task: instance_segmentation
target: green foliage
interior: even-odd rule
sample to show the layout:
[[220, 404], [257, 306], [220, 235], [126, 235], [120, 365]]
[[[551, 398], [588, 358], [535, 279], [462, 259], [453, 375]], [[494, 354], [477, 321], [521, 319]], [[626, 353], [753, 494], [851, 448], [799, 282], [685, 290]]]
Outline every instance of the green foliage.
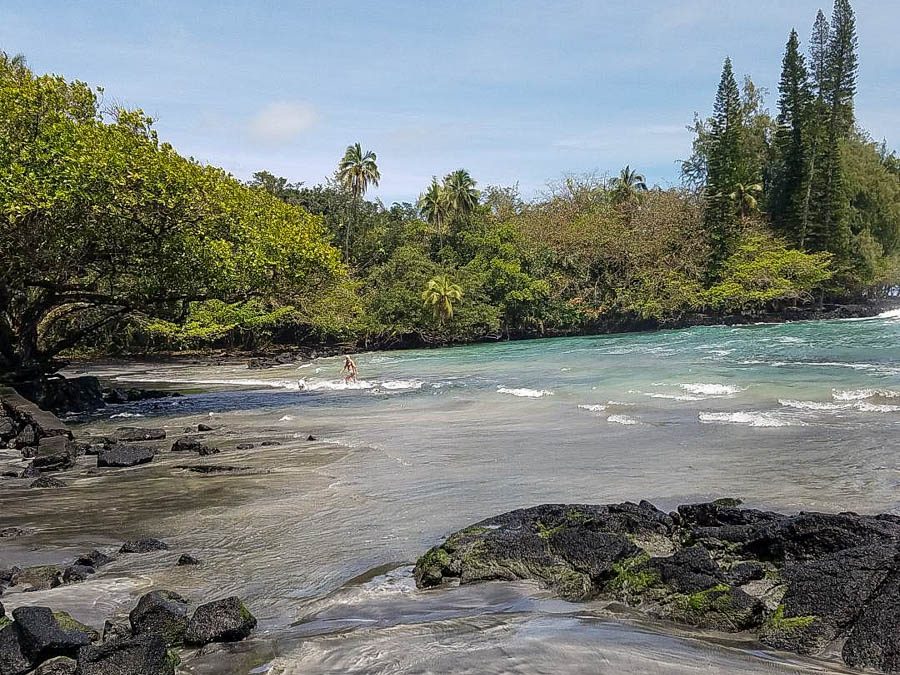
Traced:
[[25, 67], [4, 56], [0, 60], [0, 282], [0, 370], [15, 376], [53, 368], [53, 357], [124, 317], [138, 314], [177, 322], [187, 314], [191, 302], [216, 299], [232, 304], [256, 297], [290, 297], [319, 291], [344, 274], [335, 250], [324, 241], [321, 221], [259, 189], [249, 189], [220, 170], [182, 158], [168, 145], [158, 141], [150, 119], [138, 111], [117, 110], [110, 118], [101, 114], [95, 94], [85, 84], [51, 76], [35, 76]]
[[730, 59], [726, 58], [717, 93], [710, 125], [705, 191], [706, 205], [704, 220], [705, 230], [711, 246], [710, 276], [714, 278], [718, 273], [723, 262], [731, 252], [738, 233], [738, 216], [733, 204], [735, 192], [739, 184], [755, 177], [750, 175], [749, 166], [750, 161], [744, 141], [747, 135], [745, 130], [741, 99]]
[[785, 303], [810, 300], [812, 291], [833, 276], [829, 266], [831, 255], [827, 253], [816, 253], [810, 254], [786, 247], [784, 243], [766, 234], [750, 232], [743, 237], [734, 254], [728, 258], [723, 267], [720, 281], [705, 291], [703, 295], [706, 304], [717, 310], [727, 309], [738, 310], [761, 308], [776, 303]]
[[[0, 371], [53, 370], [56, 355], [80, 347], [116, 350], [218, 346], [254, 348], [276, 340], [357, 344], [368, 347], [448, 343], [677, 324], [693, 313], [726, 314], [777, 310], [789, 304], [891, 293], [900, 279], [900, 158], [854, 129], [853, 104], [857, 69], [855, 20], [847, 0], [837, 0], [831, 24], [819, 13], [806, 61], [793, 31], [784, 52], [776, 121], [766, 111], [763, 92], [747, 77], [739, 88], [729, 59], [724, 64], [712, 118], [695, 117], [693, 155], [682, 164], [687, 189], [650, 188], [639, 171], [628, 164], [616, 177], [566, 177], [540, 198], [524, 202], [516, 186], [479, 188], [465, 168], [432, 179], [415, 204], [383, 205], [364, 196], [381, 178], [375, 154], [357, 143], [347, 147], [332, 180], [312, 187], [260, 170], [245, 185], [219, 169], [187, 160], [158, 139], [151, 120], [138, 109], [101, 114], [96, 91], [80, 82], [33, 74], [21, 58], [0, 57]], [[331, 242], [343, 243], [343, 261]]]
[[452, 283], [446, 275], [438, 275], [427, 282], [421, 296], [425, 306], [431, 308], [435, 319], [442, 323], [453, 318], [454, 303], [463, 299], [463, 290], [459, 285]]

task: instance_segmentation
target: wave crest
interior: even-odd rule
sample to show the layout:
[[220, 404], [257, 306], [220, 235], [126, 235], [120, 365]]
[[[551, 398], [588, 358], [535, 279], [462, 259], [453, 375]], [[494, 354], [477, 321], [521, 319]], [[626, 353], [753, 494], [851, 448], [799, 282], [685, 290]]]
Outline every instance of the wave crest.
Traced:
[[518, 397], [533, 398], [541, 398], [541, 397], [553, 395], [553, 391], [543, 390], [538, 390], [526, 388], [510, 388], [501, 386], [497, 388], [497, 393], [506, 394]]
[[736, 411], [738, 412], [702, 412], [698, 415], [700, 423], [724, 424], [741, 425], [755, 427], [782, 427], [795, 425], [806, 426], [801, 422], [788, 420], [778, 416], [774, 413], [760, 412]]

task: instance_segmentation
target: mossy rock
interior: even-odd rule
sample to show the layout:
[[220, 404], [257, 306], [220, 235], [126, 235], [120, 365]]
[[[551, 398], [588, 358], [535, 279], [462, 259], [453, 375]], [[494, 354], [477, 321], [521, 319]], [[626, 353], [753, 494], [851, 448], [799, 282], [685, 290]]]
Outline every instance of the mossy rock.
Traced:
[[417, 562], [414, 569], [414, 574], [417, 585], [422, 588], [427, 588], [439, 585], [442, 582], [444, 574], [448, 569], [451, 562], [450, 554], [442, 547], [434, 547], [421, 557]]
[[795, 616], [785, 616], [785, 606], [781, 603], [763, 625], [760, 635], [760, 640], [765, 644], [774, 648], [791, 650], [803, 654], [813, 654], [818, 652], [822, 645], [822, 628], [819, 617], [813, 615]]
[[650, 590], [661, 586], [661, 579], [658, 571], [647, 566], [651, 557], [644, 552], [636, 556], [627, 559], [613, 565], [613, 575], [606, 585], [604, 590], [629, 604], [637, 604], [644, 595]]
[[63, 611], [53, 612], [53, 617], [61, 629], [68, 632], [75, 631], [82, 632], [88, 635], [93, 643], [100, 639], [100, 633], [93, 628], [82, 623], [75, 619], [69, 614]]
[[718, 584], [710, 588], [689, 595], [677, 594], [671, 599], [666, 617], [674, 621], [699, 627], [728, 632], [739, 632], [757, 627], [762, 623], [764, 615], [764, 607], [761, 602], [740, 589], [724, 584]]

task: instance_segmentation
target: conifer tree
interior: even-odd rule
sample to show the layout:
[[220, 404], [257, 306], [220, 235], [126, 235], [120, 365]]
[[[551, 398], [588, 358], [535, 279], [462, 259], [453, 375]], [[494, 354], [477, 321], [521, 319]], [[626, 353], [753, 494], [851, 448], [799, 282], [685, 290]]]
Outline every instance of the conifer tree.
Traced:
[[704, 219], [705, 228], [712, 250], [709, 273], [710, 278], [715, 278], [731, 250], [737, 234], [738, 217], [730, 196], [743, 178], [740, 174], [745, 164], [742, 145], [742, 105], [730, 58], [726, 58], [716, 96], [710, 130], [710, 142], [705, 193], [706, 205]]
[[843, 259], [849, 254], [851, 235], [849, 224], [849, 205], [846, 198], [841, 157], [841, 145], [850, 135], [854, 125], [853, 98], [855, 94], [858, 63], [856, 50], [857, 44], [854, 13], [848, 0], [835, 0], [827, 47], [824, 57], [824, 73], [819, 84], [821, 150], [813, 180], [817, 187], [813, 192], [812, 201], [816, 208], [812, 210], [808, 227], [810, 240], [809, 247], [813, 250], [828, 250]]
[[812, 98], [808, 73], [804, 57], [800, 51], [799, 40], [796, 31], [792, 29], [785, 51], [779, 89], [779, 110], [774, 142], [775, 150], [775, 163], [769, 207], [774, 226], [792, 241], [802, 246], [806, 237], [804, 211], [810, 179], [811, 156]]

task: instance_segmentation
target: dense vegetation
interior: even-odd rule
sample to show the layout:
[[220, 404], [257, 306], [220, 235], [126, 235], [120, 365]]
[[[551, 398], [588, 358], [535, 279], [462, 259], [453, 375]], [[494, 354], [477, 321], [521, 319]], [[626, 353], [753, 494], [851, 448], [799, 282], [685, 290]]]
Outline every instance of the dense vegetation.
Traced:
[[416, 203], [385, 205], [364, 198], [380, 179], [376, 154], [351, 144], [330, 181], [310, 188], [261, 170], [245, 185], [220, 170], [183, 158], [156, 137], [151, 120], [140, 111], [102, 110], [99, 90], [54, 76], [35, 76], [20, 58], [0, 56], [0, 370], [16, 374], [52, 370], [57, 356], [75, 347], [114, 351], [193, 348], [217, 344], [253, 348], [273, 339], [301, 344], [337, 343], [363, 347], [461, 342], [490, 338], [562, 334], [677, 324], [698, 313], [716, 315], [778, 310], [791, 305], [867, 297], [893, 292], [900, 279], [900, 160], [855, 125], [853, 105], [857, 67], [855, 22], [848, 0], [837, 0], [830, 23], [820, 11], [805, 58], [796, 31], [787, 40], [775, 117], [765, 109], [764, 93], [747, 77], [740, 86], [726, 58], [711, 118], [695, 117], [693, 154], [684, 162], [682, 188], [653, 188], [630, 166], [613, 179], [570, 177], [551, 186], [543, 197], [525, 202], [514, 187], [483, 188], [462, 168], [430, 182]]

